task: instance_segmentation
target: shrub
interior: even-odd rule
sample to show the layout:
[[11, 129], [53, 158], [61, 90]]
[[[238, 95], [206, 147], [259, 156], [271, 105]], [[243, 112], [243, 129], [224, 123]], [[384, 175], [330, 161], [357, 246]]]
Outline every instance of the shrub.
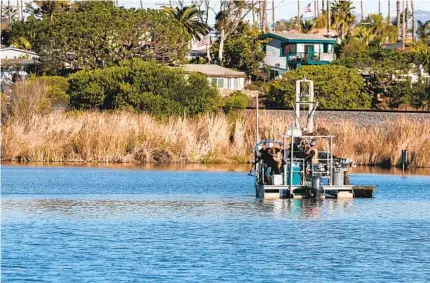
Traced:
[[285, 73], [282, 79], [273, 81], [269, 85], [268, 93], [264, 102], [266, 106], [273, 107], [291, 107], [291, 102], [295, 100], [295, 94], [296, 80], [306, 78], [314, 81], [314, 90], [316, 98], [321, 108], [332, 109], [363, 109], [370, 108], [371, 104], [371, 97], [363, 91], [364, 86], [364, 82], [355, 69], [351, 69], [343, 66], [333, 65], [321, 65], [319, 66], [307, 66]]
[[225, 100], [224, 111], [228, 113], [234, 110], [237, 110], [244, 109], [248, 106], [249, 102], [249, 100], [248, 96], [243, 93], [239, 91], [235, 91]]
[[148, 112], [160, 116], [175, 114], [195, 115], [215, 109], [215, 103], [217, 96], [217, 90], [210, 86], [205, 76], [196, 73], [186, 75], [182, 69], [163, 66], [153, 62], [146, 62], [138, 59], [122, 61], [119, 66], [89, 71], [81, 71], [71, 75], [69, 81], [70, 85], [69, 90], [72, 107], [79, 109], [113, 109], [133, 107], [137, 110]]
[[52, 103], [62, 103], [69, 104], [69, 100], [70, 100], [69, 96], [67, 92], [69, 85], [67, 79], [63, 77], [59, 76], [43, 76], [38, 78], [35, 80], [40, 80], [42, 83], [46, 85], [48, 95], [51, 100]]

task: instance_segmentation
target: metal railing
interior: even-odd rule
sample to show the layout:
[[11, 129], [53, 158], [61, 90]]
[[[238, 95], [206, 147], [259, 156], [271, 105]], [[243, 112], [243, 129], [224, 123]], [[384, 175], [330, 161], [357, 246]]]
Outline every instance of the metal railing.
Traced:
[[290, 63], [305, 63], [314, 62], [325, 61], [330, 62], [335, 60], [335, 55], [331, 53], [322, 53], [316, 52], [310, 53], [300, 52], [297, 52], [293, 53], [289, 53], [287, 56], [287, 61]]

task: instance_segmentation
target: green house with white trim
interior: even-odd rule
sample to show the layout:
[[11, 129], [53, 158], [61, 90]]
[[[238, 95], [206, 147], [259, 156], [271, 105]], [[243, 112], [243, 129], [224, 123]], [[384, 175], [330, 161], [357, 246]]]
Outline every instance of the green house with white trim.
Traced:
[[336, 39], [328, 38], [322, 35], [314, 34], [286, 33], [266, 33], [259, 38], [269, 40], [263, 47], [266, 54], [264, 61], [265, 64], [271, 68], [272, 74], [275, 77], [289, 70], [297, 68], [303, 65], [317, 65], [328, 64], [334, 60], [335, 60], [334, 47], [336, 43]]

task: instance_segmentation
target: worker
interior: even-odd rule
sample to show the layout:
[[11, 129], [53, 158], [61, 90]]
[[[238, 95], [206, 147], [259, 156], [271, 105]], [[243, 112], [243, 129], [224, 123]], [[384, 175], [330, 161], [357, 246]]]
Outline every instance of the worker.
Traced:
[[271, 142], [269, 142], [267, 148], [263, 148], [261, 152], [261, 158], [262, 158], [265, 165], [265, 182], [267, 182], [268, 178], [268, 177], [272, 175], [275, 169], [276, 165], [274, 158], [275, 151], [274, 148], [274, 144]]
[[263, 144], [262, 146], [261, 144], [257, 146], [257, 150], [251, 154], [250, 159], [251, 163], [251, 167], [248, 175], [252, 176], [252, 172], [255, 168], [255, 166], [261, 159], [261, 152], [263, 148]]
[[317, 144], [315, 140], [312, 140], [310, 144], [310, 148], [306, 151], [306, 159], [308, 163], [310, 165], [311, 174], [312, 176], [318, 166], [319, 162], [318, 157], [318, 153]]
[[318, 157], [318, 153], [317, 144], [315, 140], [312, 140], [310, 144], [310, 148], [306, 151], [306, 159], [313, 164], [318, 164], [319, 162]]

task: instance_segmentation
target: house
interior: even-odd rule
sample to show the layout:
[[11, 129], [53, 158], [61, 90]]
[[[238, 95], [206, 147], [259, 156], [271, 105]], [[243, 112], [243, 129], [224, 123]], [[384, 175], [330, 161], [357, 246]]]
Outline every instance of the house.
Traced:
[[2, 45], [0, 49], [0, 60], [1, 64], [0, 73], [0, 77], [1, 81], [0, 86], [0, 91], [5, 91], [11, 88], [11, 87], [15, 81], [21, 79], [26, 78], [29, 74], [29, 72], [37, 73], [37, 66], [42, 63], [38, 60], [39, 56], [34, 52], [17, 48], [12, 46], [7, 47]]
[[242, 90], [244, 89], [246, 74], [242, 72], [235, 71], [221, 66], [212, 64], [185, 64], [184, 67], [186, 73], [190, 73], [195, 72], [202, 74], [207, 77], [208, 81], [214, 86], [222, 90]]
[[0, 50], [0, 60], [4, 61], [5, 60], [15, 60], [34, 59], [38, 59], [39, 57], [36, 53], [31, 51], [27, 50], [20, 49], [13, 46], [5, 47], [1, 46], [3, 47]]
[[337, 41], [318, 34], [282, 33], [273, 33], [263, 34], [260, 38], [269, 41], [262, 47], [266, 53], [264, 61], [265, 64], [270, 67], [272, 76], [276, 77], [281, 74], [288, 71], [288, 70], [297, 68], [303, 65], [316, 65], [327, 64], [334, 60], [335, 60], [334, 47]]

